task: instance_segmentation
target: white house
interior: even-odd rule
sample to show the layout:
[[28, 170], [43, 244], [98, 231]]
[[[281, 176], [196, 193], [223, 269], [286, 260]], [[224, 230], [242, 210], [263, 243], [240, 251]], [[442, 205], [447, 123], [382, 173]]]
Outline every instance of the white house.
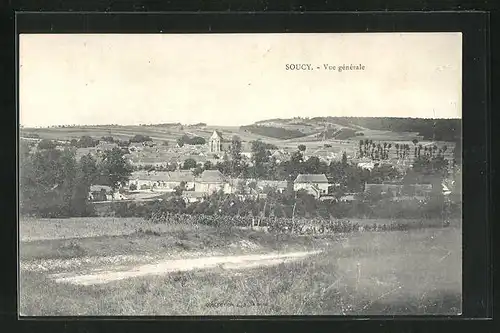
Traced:
[[294, 191], [305, 190], [310, 194], [318, 198], [324, 195], [328, 194], [328, 189], [329, 185], [327, 177], [323, 174], [299, 174], [294, 182]]
[[190, 191], [194, 190], [194, 177], [190, 171], [177, 171], [173, 172], [161, 171], [154, 171], [150, 172], [142, 171], [132, 172], [128, 185], [129, 189], [134, 186], [137, 191], [149, 191], [172, 192], [179, 186], [183, 183], [185, 184], [185, 190]]

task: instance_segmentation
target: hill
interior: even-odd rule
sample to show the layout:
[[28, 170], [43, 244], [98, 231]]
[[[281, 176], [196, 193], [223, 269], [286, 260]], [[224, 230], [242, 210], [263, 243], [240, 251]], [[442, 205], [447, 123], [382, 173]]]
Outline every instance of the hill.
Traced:
[[461, 138], [461, 119], [432, 119], [410, 118], [368, 117], [316, 117], [312, 118], [274, 119], [259, 121], [252, 125], [241, 127], [250, 132], [265, 136], [284, 140], [308, 136], [322, 140], [331, 139], [344, 140], [361, 136], [369, 139], [380, 140], [411, 141], [412, 139], [455, 142]]
[[287, 150], [294, 150], [300, 144], [305, 145], [309, 151], [321, 148], [326, 144], [340, 151], [346, 151], [350, 154], [355, 154], [359, 140], [372, 140], [377, 142], [410, 143], [415, 139], [425, 145], [434, 142], [450, 142], [455, 143], [461, 140], [461, 119], [455, 119], [370, 118], [334, 117], [296, 118], [263, 120], [247, 126], [208, 126], [202, 123], [191, 125], [184, 125], [177, 123], [138, 125], [62, 126], [46, 128], [21, 128], [19, 136], [34, 141], [45, 139], [64, 141], [68, 141], [79, 138], [85, 135], [97, 139], [111, 136], [115, 139], [128, 140], [138, 134], [148, 136], [156, 142], [167, 142], [169, 147], [176, 145], [176, 140], [184, 135], [192, 137], [198, 136], [208, 140], [214, 130], [220, 131], [224, 139], [229, 140], [234, 136], [238, 136], [244, 142], [248, 143], [255, 140], [260, 140]]

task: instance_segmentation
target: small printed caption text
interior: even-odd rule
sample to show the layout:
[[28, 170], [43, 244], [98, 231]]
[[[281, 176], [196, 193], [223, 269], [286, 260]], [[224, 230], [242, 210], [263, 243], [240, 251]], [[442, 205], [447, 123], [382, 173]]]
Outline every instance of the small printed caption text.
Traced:
[[350, 64], [334, 65], [325, 63], [319, 66], [310, 64], [285, 64], [285, 70], [288, 71], [335, 71], [339, 72], [352, 71], [365, 71], [366, 66], [362, 64]]

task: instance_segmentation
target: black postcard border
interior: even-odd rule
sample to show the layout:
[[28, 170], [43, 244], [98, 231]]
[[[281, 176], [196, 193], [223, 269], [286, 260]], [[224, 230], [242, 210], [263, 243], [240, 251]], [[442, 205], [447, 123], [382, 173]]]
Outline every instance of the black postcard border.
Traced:
[[[491, 166], [490, 134], [489, 33], [489, 14], [482, 12], [463, 12], [419, 13], [415, 12], [341, 13], [302, 13], [298, 12], [256, 13], [164, 13], [55, 13], [17, 12], [14, 20], [4, 21], [5, 25], [13, 24], [18, 33], [190, 33], [327, 32], [410, 32], [461, 31], [463, 35], [463, 124], [464, 196], [463, 250], [464, 254], [463, 275], [463, 317], [476, 318], [491, 317], [492, 287], [491, 245], [492, 241], [490, 170]], [[367, 321], [359, 318], [291, 317], [241, 317], [230, 319], [223, 317], [202, 318], [198, 317], [181, 318], [169, 317], [106, 317], [113, 320], [113, 329], [135, 331], [141, 328], [144, 320], [150, 321], [148, 328], [161, 329], [165, 323], [174, 330], [200, 328], [259, 330], [264, 328], [271, 329], [276, 327], [301, 330], [314, 328], [327, 329], [332, 326], [350, 331], [356, 329], [383, 330], [407, 330], [414, 327], [426, 328], [425, 331], [441, 330], [446, 327], [472, 328], [474, 320], [452, 317], [396, 317], [379, 316]], [[12, 319], [17, 318], [17, 184], [10, 179], [16, 180], [16, 148], [4, 159], [9, 162], [8, 172], [15, 177], [3, 173], [11, 195], [4, 200], [6, 217], [2, 232], [4, 252], [10, 255], [4, 276], [9, 282], [2, 285], [2, 313]], [[111, 321], [96, 318], [59, 317], [53, 318], [21, 319], [17, 325], [24, 330], [42, 329], [53, 330], [59, 329], [85, 331], [109, 330]], [[16, 74], [15, 67], [12, 75], [13, 85], [11, 103], [5, 103], [12, 111], [9, 118], [2, 123], [14, 126], [5, 130], [13, 144], [17, 143], [17, 115]], [[10, 60], [17, 64], [17, 38], [8, 45], [13, 48]]]

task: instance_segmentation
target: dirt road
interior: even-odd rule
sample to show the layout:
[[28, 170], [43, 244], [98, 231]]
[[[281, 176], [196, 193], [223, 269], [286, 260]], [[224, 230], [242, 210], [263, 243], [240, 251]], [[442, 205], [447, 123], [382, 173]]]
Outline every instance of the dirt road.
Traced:
[[168, 260], [160, 261], [154, 264], [148, 264], [125, 268], [121, 265], [114, 268], [110, 267], [105, 271], [101, 270], [93, 273], [81, 275], [77, 273], [66, 273], [52, 274], [51, 278], [60, 283], [68, 283], [78, 285], [90, 285], [103, 284], [134, 277], [140, 277], [156, 275], [162, 275], [174, 272], [188, 271], [198, 269], [206, 269], [219, 267], [225, 269], [245, 269], [264, 266], [270, 266], [303, 258], [313, 254], [319, 253], [319, 251], [313, 251], [309, 252], [294, 252], [282, 254], [275, 253], [271, 254], [229, 256], [221, 256]]

